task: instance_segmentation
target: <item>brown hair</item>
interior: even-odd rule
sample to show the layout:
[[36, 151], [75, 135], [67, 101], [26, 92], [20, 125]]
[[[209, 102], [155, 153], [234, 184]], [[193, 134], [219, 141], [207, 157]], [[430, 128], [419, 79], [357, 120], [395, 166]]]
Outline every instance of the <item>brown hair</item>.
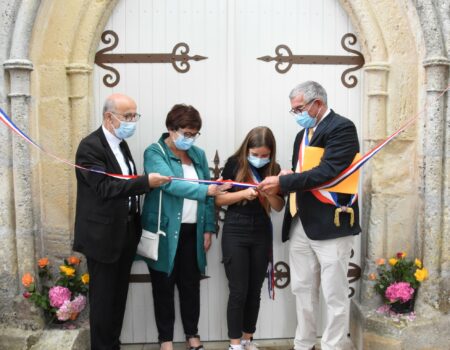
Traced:
[[264, 177], [278, 174], [280, 170], [279, 166], [276, 162], [276, 142], [272, 132], [268, 127], [261, 126], [253, 128], [247, 135], [241, 145], [232, 157], [236, 157], [238, 169], [236, 176], [236, 182], [247, 182], [252, 180], [252, 175], [248, 160], [247, 159], [250, 148], [267, 147], [270, 151], [270, 163], [265, 167], [263, 175]]
[[202, 126], [202, 121], [199, 112], [192, 106], [184, 104], [175, 104], [172, 108], [167, 115], [166, 122], [166, 126], [168, 130], [176, 131], [181, 128], [189, 128], [197, 130], [200, 130]]

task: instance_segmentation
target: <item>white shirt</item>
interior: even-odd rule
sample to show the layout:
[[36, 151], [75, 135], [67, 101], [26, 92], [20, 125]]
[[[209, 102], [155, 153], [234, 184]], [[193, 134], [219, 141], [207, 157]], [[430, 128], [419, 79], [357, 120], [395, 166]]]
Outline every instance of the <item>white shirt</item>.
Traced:
[[331, 109], [329, 108], [328, 107], [323, 116], [315, 126], [313, 129], [314, 131], [314, 133], [317, 127], [320, 123], [321, 122], [331, 113]]
[[[120, 148], [120, 144], [123, 140], [117, 137], [108, 130], [102, 124], [102, 129], [105, 135], [107, 141], [115, 157], [118, 162], [121, 169], [123, 175], [133, 175], [129, 173], [128, 166], [127, 166], [125, 158]], [[134, 167], [133, 162], [129, 161], [130, 165], [132, 171], [134, 171]], [[129, 208], [131, 208], [131, 196], [129, 199]], [[136, 201], [139, 201], [139, 196], [136, 196]]]
[[[197, 223], [197, 214], [198, 202], [195, 200], [186, 199], [186, 197], [183, 202], [182, 218], [181, 223]], [[182, 164], [184, 178], [193, 179], [198, 179], [197, 173], [193, 164], [189, 165], [185, 164]]]
[[[127, 165], [123, 154], [120, 148], [120, 144], [123, 140], [117, 137], [108, 130], [102, 125], [102, 129], [105, 135], [107, 141], [120, 166], [123, 175], [131, 175], [133, 174], [129, 174], [128, 166]], [[130, 166], [132, 170], [133, 171], [134, 171], [134, 167], [132, 162], [130, 160]]]

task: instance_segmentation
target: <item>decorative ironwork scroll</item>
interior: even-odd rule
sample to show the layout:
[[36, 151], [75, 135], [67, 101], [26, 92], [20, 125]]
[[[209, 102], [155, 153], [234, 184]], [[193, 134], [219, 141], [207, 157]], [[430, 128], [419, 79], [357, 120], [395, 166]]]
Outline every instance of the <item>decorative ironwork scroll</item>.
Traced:
[[278, 261], [274, 266], [275, 287], [282, 289], [286, 288], [289, 285], [290, 281], [290, 268], [288, 264], [282, 261]]
[[341, 80], [344, 86], [351, 89], [357, 85], [358, 81], [355, 75], [348, 75], [352, 72], [361, 69], [365, 62], [364, 57], [361, 52], [350, 48], [348, 45], [356, 45], [357, 39], [355, 35], [351, 33], [346, 33], [341, 40], [341, 45], [345, 51], [355, 54], [350, 56], [306, 55], [294, 55], [289, 47], [283, 44], [276, 47], [275, 51], [276, 57], [266, 56], [259, 57], [258, 59], [266, 62], [275, 61], [277, 62], [275, 66], [276, 71], [281, 74], [287, 73], [291, 68], [293, 64], [307, 64], [330, 65], [353, 65], [354, 67], [349, 68], [344, 71], [341, 76]]
[[[210, 167], [209, 168], [209, 169], [212, 174], [211, 179], [216, 180], [220, 177], [223, 170], [223, 167], [219, 167], [220, 162], [220, 158], [218, 153], [218, 149], [216, 151], [213, 162], [214, 164], [214, 168]], [[219, 222], [224, 222], [226, 210], [224, 208], [216, 206], [215, 212], [216, 216], [216, 237], [218, 237], [219, 231], [220, 229]]]
[[[349, 284], [353, 283], [357, 281], [361, 278], [361, 267], [358, 265], [350, 261], [347, 276]], [[355, 289], [351, 286], [348, 288], [350, 289], [350, 293], [348, 296], [349, 298], [353, 297], [355, 293]], [[354, 254], [354, 249], [352, 249], [351, 252], [350, 258], [353, 258]]]
[[118, 46], [119, 40], [118, 34], [111, 30], [106, 30], [101, 34], [101, 39], [104, 44], [110, 45], [97, 52], [95, 58], [95, 63], [104, 69], [110, 71], [103, 78], [103, 83], [108, 87], [114, 87], [120, 82], [120, 74], [116, 69], [106, 64], [123, 63], [171, 63], [175, 70], [180, 73], [185, 73], [189, 71], [190, 67], [190, 60], [198, 61], [207, 59], [207, 57], [198, 55], [190, 56], [188, 54], [190, 49], [188, 45], [182, 42], [175, 45], [171, 53], [128, 53], [124, 54], [116, 53], [106, 53], [113, 50]]

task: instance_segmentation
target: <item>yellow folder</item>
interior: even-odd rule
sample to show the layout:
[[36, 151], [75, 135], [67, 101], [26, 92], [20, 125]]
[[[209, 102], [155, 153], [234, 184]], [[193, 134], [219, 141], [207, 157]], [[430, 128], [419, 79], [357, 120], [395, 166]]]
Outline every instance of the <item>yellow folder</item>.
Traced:
[[[358, 187], [359, 175], [360, 171], [358, 170], [348, 177], [343, 181], [337, 185], [327, 189], [325, 191], [342, 193], [349, 194], [356, 194], [358, 191]], [[305, 171], [309, 170], [319, 165], [324, 152], [324, 148], [309, 146], [305, 148], [302, 170]], [[352, 163], [353, 164], [361, 158], [361, 154], [357, 153]]]

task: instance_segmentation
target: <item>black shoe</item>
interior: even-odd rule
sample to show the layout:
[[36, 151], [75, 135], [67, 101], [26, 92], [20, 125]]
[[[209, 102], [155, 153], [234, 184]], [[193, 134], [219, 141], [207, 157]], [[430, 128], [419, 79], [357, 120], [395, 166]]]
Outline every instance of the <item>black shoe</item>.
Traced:
[[188, 350], [205, 350], [202, 344], [196, 347], [190, 346], [189, 339], [194, 338], [200, 339], [200, 337], [197, 333], [196, 335], [186, 335], [187, 347]]

